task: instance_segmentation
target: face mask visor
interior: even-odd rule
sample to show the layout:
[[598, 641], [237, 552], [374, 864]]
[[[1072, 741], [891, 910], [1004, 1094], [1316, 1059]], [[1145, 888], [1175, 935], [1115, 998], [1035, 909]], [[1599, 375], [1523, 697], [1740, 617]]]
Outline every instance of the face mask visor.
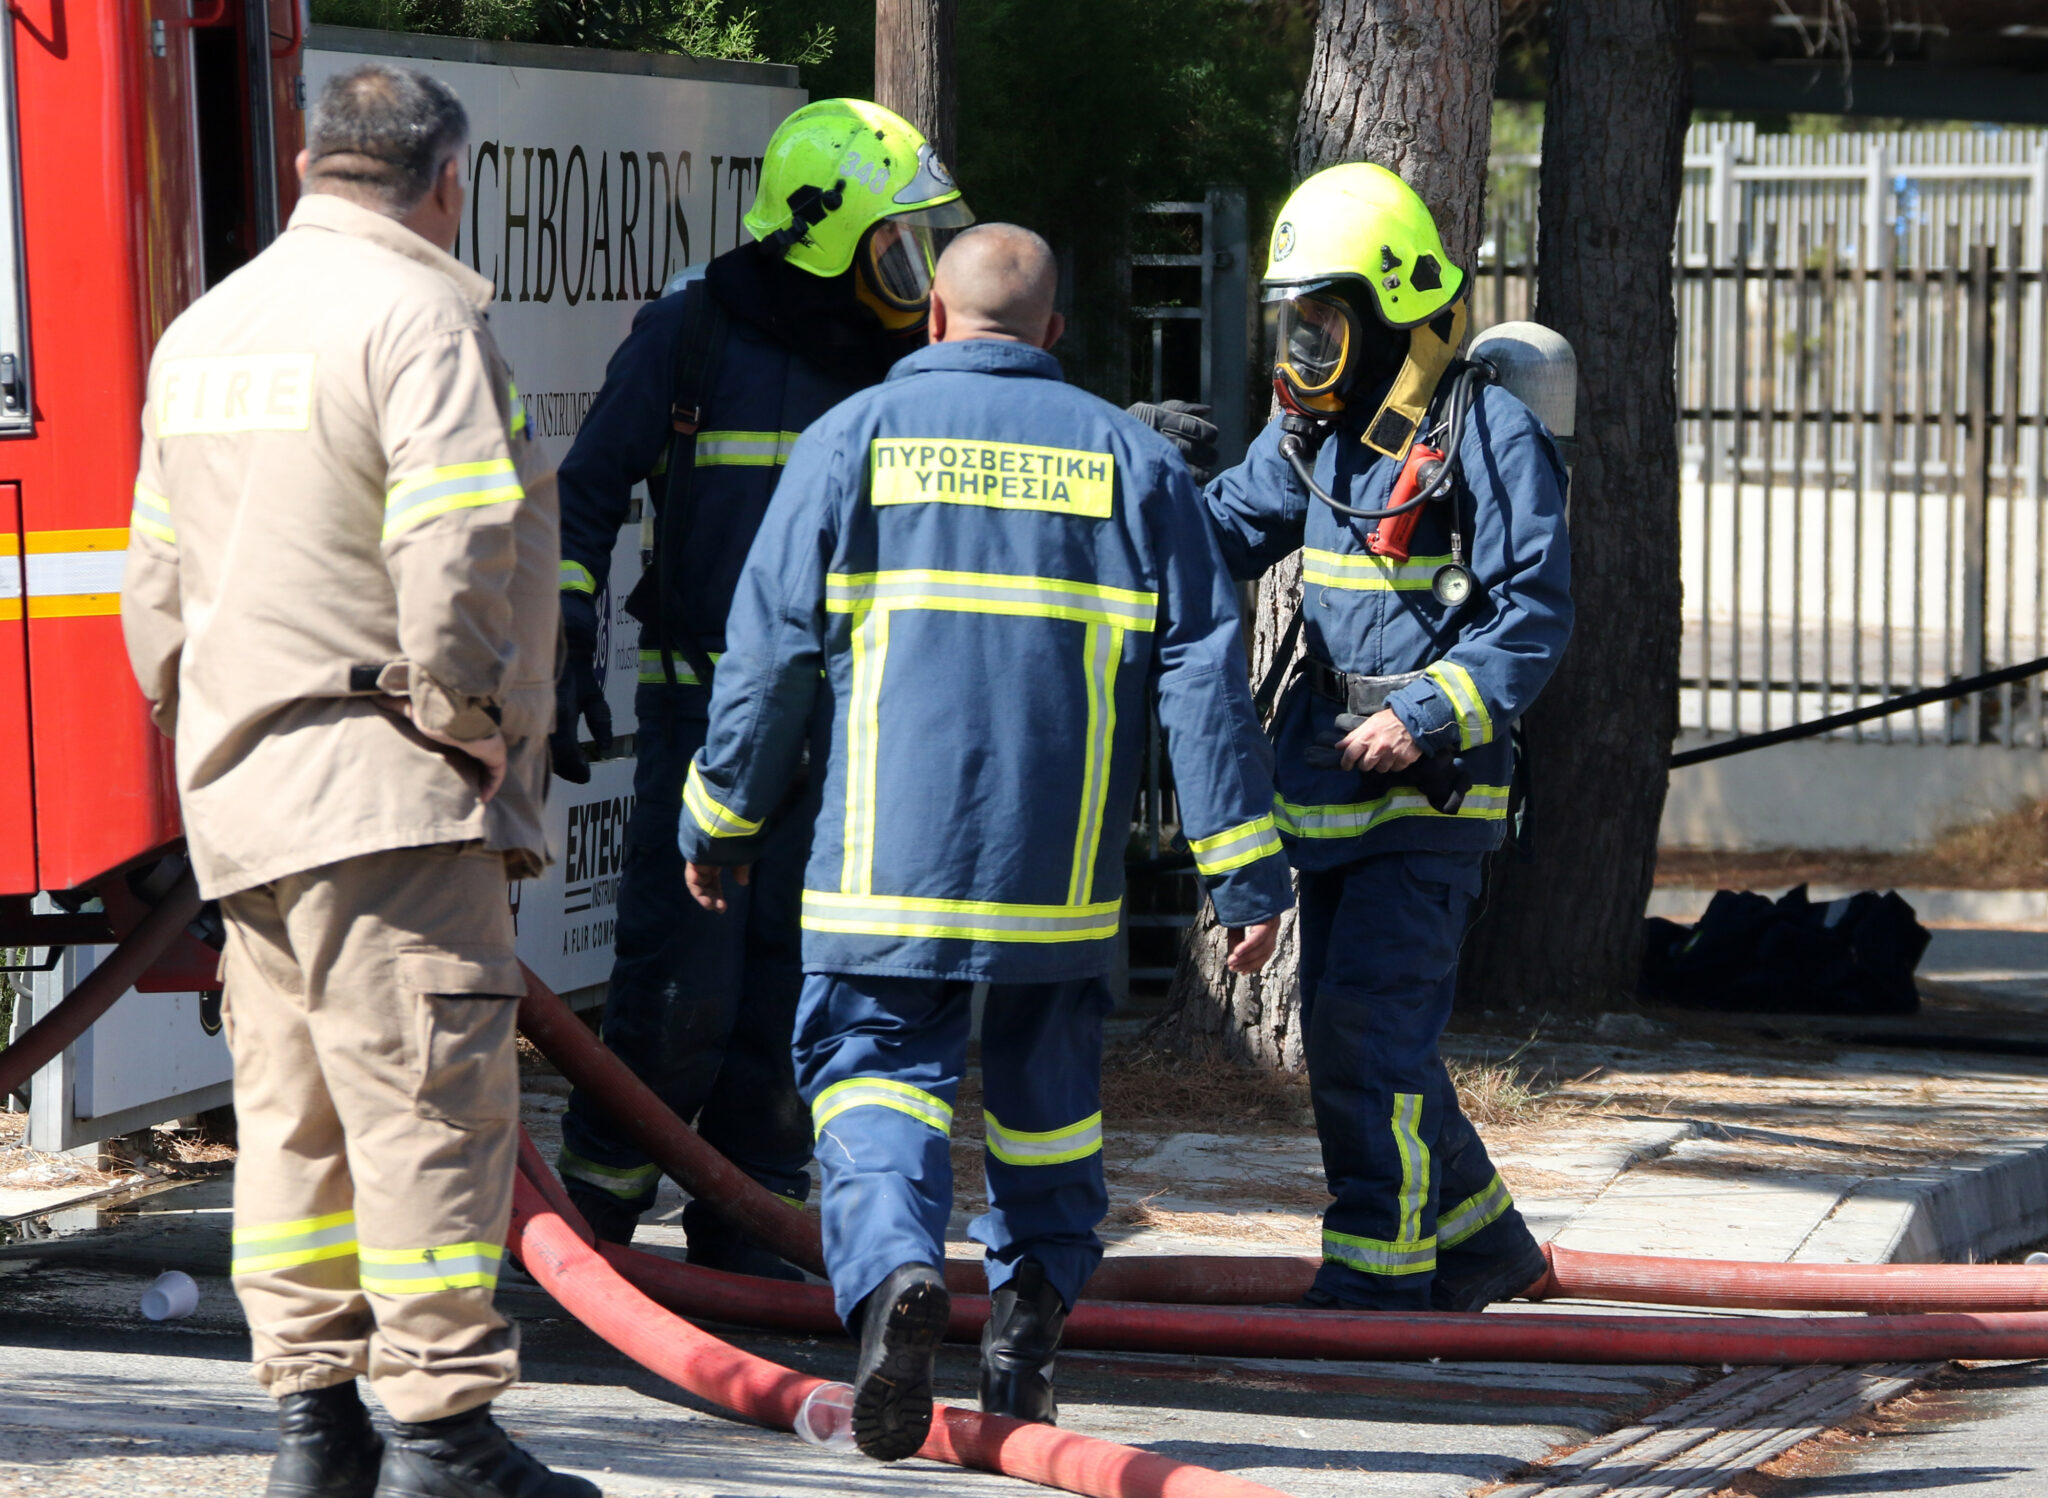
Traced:
[[899, 312], [921, 312], [928, 307], [937, 259], [958, 230], [973, 222], [973, 215], [958, 201], [938, 207], [890, 217], [874, 225], [867, 235], [861, 258], [863, 277], [869, 289], [885, 305]]
[[1354, 315], [1340, 300], [1318, 295], [1295, 295], [1278, 304], [1275, 371], [1299, 397], [1307, 399], [1333, 394], [1345, 373], [1356, 334]]

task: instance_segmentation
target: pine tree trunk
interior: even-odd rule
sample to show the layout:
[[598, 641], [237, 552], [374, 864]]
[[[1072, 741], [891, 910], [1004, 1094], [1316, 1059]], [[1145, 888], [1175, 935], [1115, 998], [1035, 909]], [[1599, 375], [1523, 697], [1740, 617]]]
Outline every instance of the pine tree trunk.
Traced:
[[[1300, 176], [1340, 162], [1368, 160], [1390, 168], [1416, 188], [1435, 216], [1449, 253], [1462, 267], [1474, 265], [1482, 221], [1499, 21], [1498, 0], [1324, 0], [1319, 14], [1315, 56], [1298, 117], [1293, 159]], [[1222, 936], [1207, 908], [1182, 949], [1166, 1011], [1150, 1030], [1152, 1039], [1188, 1054], [1298, 1071], [1303, 1064], [1299, 1030], [1298, 949], [1293, 918], [1287, 920], [1277, 953], [1262, 974], [1239, 978], [1224, 967]], [[1262, 681], [1299, 603], [1299, 555], [1262, 578], [1251, 620], [1254, 684]]]
[[876, 0], [875, 100], [917, 126], [949, 165], [955, 157], [956, 133], [954, 42], [955, 0]]
[[1533, 858], [1504, 853], [1493, 861], [1487, 910], [1468, 941], [1460, 988], [1468, 1001], [1590, 1011], [1633, 994], [1676, 720], [1681, 604], [1672, 252], [1690, 95], [1689, 48], [1696, 0], [1554, 0], [1549, 23], [1554, 67], [1542, 143], [1538, 320], [1565, 335], [1576, 351], [1579, 372], [1578, 459], [1570, 498], [1575, 632], [1558, 673], [1525, 721], [1531, 760]]

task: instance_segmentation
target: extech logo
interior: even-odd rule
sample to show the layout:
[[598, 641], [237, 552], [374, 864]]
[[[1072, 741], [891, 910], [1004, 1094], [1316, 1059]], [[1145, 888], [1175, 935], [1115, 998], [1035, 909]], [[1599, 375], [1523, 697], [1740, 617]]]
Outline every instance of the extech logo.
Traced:
[[571, 806], [568, 811], [567, 845], [564, 863], [564, 914], [575, 915], [615, 904], [626, 844], [626, 833], [634, 802], [632, 795], [602, 798]]

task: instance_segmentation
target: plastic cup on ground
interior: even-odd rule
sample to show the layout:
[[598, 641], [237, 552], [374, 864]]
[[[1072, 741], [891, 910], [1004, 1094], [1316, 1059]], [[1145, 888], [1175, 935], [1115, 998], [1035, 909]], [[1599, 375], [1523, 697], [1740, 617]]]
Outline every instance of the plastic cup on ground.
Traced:
[[162, 1273], [143, 1294], [140, 1304], [141, 1313], [152, 1322], [186, 1317], [195, 1310], [198, 1302], [198, 1287], [196, 1281], [185, 1272], [172, 1270]]
[[827, 1382], [815, 1387], [800, 1406], [795, 1422], [795, 1433], [808, 1444], [832, 1451], [854, 1450], [855, 1442], [851, 1424], [854, 1391], [849, 1384]]

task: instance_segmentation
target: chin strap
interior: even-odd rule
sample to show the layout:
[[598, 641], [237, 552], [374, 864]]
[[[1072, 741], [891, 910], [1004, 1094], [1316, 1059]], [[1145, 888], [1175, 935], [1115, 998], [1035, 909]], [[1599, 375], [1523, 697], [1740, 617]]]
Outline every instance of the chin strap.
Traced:
[[767, 253], [778, 259], [784, 258], [797, 246], [809, 240], [810, 230], [843, 205], [845, 182], [842, 177], [829, 190], [806, 184], [790, 194], [787, 201], [792, 214], [792, 223], [773, 233], [761, 242]]

